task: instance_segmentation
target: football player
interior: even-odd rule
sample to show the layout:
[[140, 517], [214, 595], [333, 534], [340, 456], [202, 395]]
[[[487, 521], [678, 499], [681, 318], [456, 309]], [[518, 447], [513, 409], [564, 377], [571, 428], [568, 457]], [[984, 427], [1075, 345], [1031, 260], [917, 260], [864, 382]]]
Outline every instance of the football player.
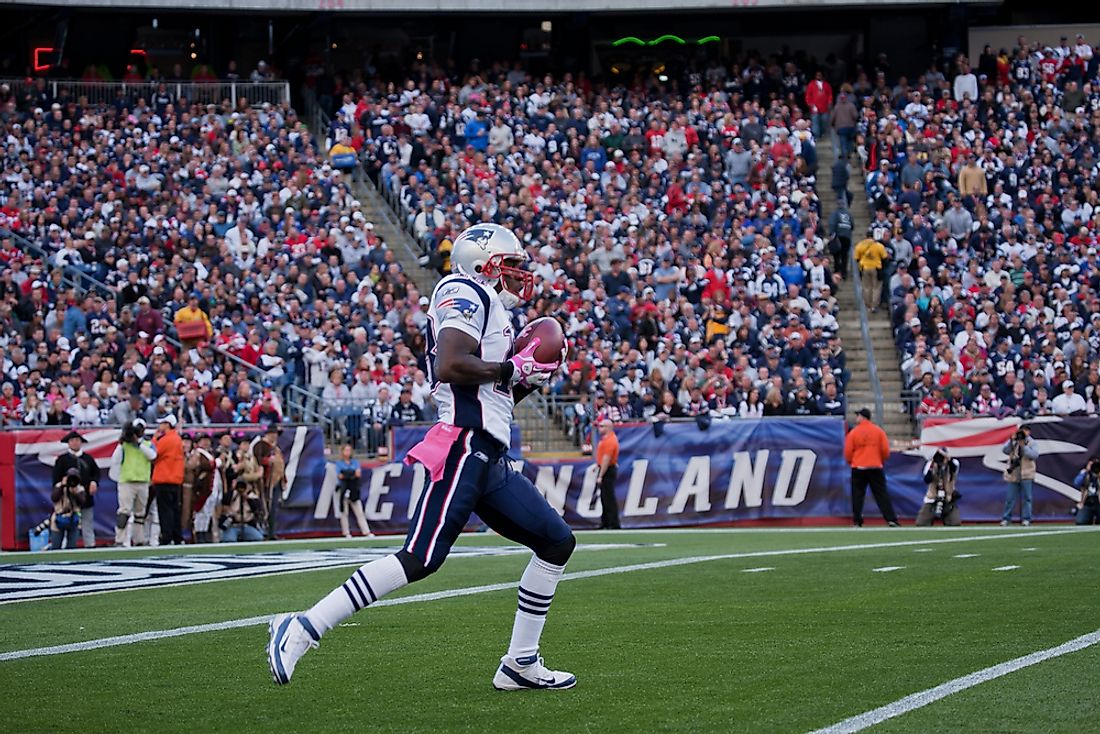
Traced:
[[518, 603], [510, 644], [492, 680], [498, 690], [566, 689], [577, 683], [573, 674], [547, 669], [539, 652], [539, 639], [560, 577], [576, 543], [571, 530], [525, 477], [511, 469], [506, 459], [514, 404], [544, 383], [562, 362], [544, 363], [535, 359], [538, 337], [514, 355], [510, 310], [533, 296], [533, 276], [523, 268], [527, 256], [513, 232], [493, 223], [469, 227], [452, 244], [452, 274], [442, 279], [434, 289], [428, 313], [429, 374], [439, 408], [439, 421], [405, 458], [406, 463], [421, 462], [428, 475], [401, 551], [361, 566], [347, 581], [305, 612], [282, 614], [270, 621], [268, 655], [271, 672], [276, 684], [288, 684], [300, 658], [338, 623], [388, 594], [438, 570], [473, 511], [498, 534], [530, 547], [534, 553], [519, 582]]

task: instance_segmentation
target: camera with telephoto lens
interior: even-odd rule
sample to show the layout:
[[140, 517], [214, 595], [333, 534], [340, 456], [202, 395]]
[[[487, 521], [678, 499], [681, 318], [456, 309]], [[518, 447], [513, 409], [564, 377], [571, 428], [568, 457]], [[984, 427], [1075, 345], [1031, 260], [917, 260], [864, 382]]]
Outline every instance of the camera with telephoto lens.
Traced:
[[1013, 442], [1014, 446], [1007, 467], [1007, 472], [1011, 474], [1017, 470], [1020, 466], [1022, 458], [1022, 444], [1027, 440], [1027, 435], [1021, 428], [1013, 435]]
[[934, 518], [938, 520], [943, 518], [945, 506], [946, 496], [945, 490], [942, 487], [937, 489], [936, 496], [936, 500], [934, 506]]
[[947, 469], [946, 461], [948, 457], [941, 451], [937, 451], [932, 458], [932, 468], [933, 478], [932, 482], [935, 487], [936, 495], [933, 514], [935, 519], [943, 519], [946, 502], [945, 477]]
[[1084, 487], [1086, 495], [1083, 503], [1088, 506], [1095, 506], [1100, 504], [1100, 457], [1093, 457], [1086, 466], [1086, 475], [1084, 481]]
[[78, 487], [80, 484], [80, 477], [77, 475], [68, 475], [65, 479], [66, 486], [71, 489]]

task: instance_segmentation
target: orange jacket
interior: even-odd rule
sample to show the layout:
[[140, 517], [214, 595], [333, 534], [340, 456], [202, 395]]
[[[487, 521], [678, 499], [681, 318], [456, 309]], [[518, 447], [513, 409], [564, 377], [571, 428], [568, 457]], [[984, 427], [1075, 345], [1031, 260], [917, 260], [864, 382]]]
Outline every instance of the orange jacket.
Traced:
[[869, 421], [865, 420], [860, 424], [853, 428], [848, 434], [845, 441], [845, 459], [852, 467], [865, 468], [882, 468], [890, 452], [886, 433], [880, 428]]
[[619, 443], [614, 432], [610, 431], [600, 439], [597, 448], [596, 460], [597, 465], [602, 464], [605, 457], [609, 460], [609, 467], [617, 465], [619, 456]]
[[183, 485], [185, 460], [182, 441], [179, 435], [174, 429], [171, 429], [153, 441], [157, 456], [154, 462], [151, 480], [151, 484], [170, 484]]

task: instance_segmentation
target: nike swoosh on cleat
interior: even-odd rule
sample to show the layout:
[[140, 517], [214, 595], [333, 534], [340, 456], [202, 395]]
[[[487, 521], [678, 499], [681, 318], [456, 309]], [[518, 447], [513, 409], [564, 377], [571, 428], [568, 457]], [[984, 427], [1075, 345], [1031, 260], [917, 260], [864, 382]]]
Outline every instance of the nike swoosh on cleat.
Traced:
[[285, 642], [285, 635], [291, 619], [289, 616], [279, 625], [276, 635], [280, 644], [277, 647], [273, 638], [272, 643], [273, 651], [271, 657], [273, 678], [274, 676], [276, 683], [283, 684], [288, 682], [284, 667], [278, 653], [283, 652], [282, 646]]

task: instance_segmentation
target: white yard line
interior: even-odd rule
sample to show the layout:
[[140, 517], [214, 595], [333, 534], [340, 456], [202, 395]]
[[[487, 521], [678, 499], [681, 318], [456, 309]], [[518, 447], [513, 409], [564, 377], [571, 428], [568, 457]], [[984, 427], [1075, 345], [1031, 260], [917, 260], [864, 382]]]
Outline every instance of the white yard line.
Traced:
[[742, 569], [741, 573], [755, 573], [768, 572], [774, 570], [774, 567], [758, 567], [752, 568]]
[[[48, 556], [50, 561], [61, 560], [83, 560], [91, 553], [163, 552], [170, 554], [190, 553], [200, 549], [215, 552], [228, 552], [243, 548], [261, 548], [270, 552], [277, 552], [281, 546], [292, 546], [304, 544], [329, 544], [342, 548], [348, 543], [380, 544], [399, 544], [404, 540], [405, 534], [378, 535], [371, 539], [356, 537], [352, 539], [337, 537], [324, 537], [231, 543], [224, 546], [214, 545], [120, 547], [102, 546], [91, 551], [83, 549], [32, 552], [26, 551], [0, 551], [0, 562], [19, 562], [30, 558], [39, 559]], [[749, 528], [737, 527], [695, 528], [634, 528], [615, 530], [574, 530], [577, 535], [619, 536], [633, 534], [802, 534], [852, 532], [864, 534], [875, 532], [888, 532], [893, 535], [915, 532], [953, 533], [986, 530], [992, 535], [999, 536], [1013, 529], [989, 525], [937, 527], [933, 530], [915, 527], [893, 528], [877, 526], [859, 529], [845, 526], [814, 527]], [[459, 538], [499, 537], [493, 532], [472, 531], [462, 533]], [[1053, 527], [1066, 529], [1066, 523], [1052, 523]]]
[[1020, 565], [1005, 565], [1007, 566], [998, 567], [991, 569], [994, 571], [1008, 571], [1020, 569]]
[[[805, 555], [923, 545], [1006, 539], [1024, 537], [1033, 538], [1038, 534], [1032, 530], [1025, 532], [876, 543], [761, 551], [686, 557], [584, 571], [565, 573], [561, 580], [565, 581], [696, 564], [710, 561], [794, 555]], [[26, 649], [0, 653], [0, 662], [26, 658], [76, 652], [148, 641], [266, 624], [272, 615], [268, 615], [162, 630], [150, 631], [53, 646]], [[381, 607], [439, 600], [512, 589], [518, 587], [518, 581], [452, 589], [381, 600], [371, 606]], [[1093, 531], [1074, 528], [1051, 531], [1042, 534], [1051, 535]]]
[[904, 569], [907, 567], [901, 566], [886, 566], [872, 569], [873, 572], [886, 573]]
[[810, 734], [854, 734], [888, 720], [928, 705], [948, 696], [1047, 660], [1075, 652], [1100, 643], [1100, 629], [1057, 646], [1031, 653], [952, 680], [842, 721], [830, 726], [816, 730]]
[[978, 557], [980, 556], [980, 554], [972, 553], [966, 553], [964, 554], [958, 554], [952, 557], [959, 559], [962, 559]]

